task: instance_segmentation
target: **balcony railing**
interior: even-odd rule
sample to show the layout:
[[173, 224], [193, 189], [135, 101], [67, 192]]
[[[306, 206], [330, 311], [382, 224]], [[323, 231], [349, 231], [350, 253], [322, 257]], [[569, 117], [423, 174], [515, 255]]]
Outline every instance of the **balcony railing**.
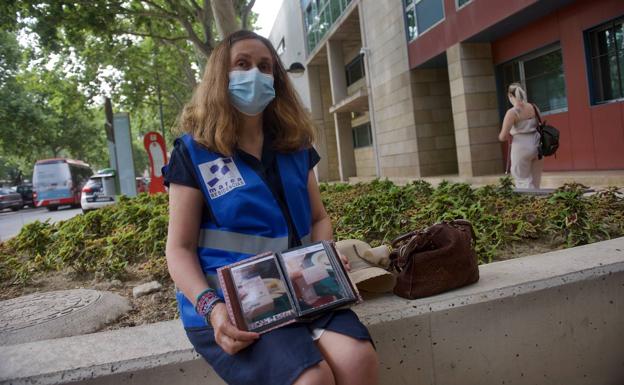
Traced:
[[329, 30], [334, 23], [340, 16], [351, 2], [351, 0], [311, 0], [304, 12], [307, 40], [308, 53], [313, 51]]

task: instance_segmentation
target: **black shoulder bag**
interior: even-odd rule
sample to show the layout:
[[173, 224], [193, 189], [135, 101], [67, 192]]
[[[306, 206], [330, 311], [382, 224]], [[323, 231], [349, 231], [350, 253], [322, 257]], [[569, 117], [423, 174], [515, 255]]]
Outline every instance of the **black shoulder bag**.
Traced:
[[547, 124], [546, 121], [542, 121], [541, 117], [537, 108], [534, 103], [533, 106], [537, 120], [537, 130], [540, 135], [540, 141], [538, 147], [538, 156], [540, 160], [545, 156], [550, 156], [555, 154], [559, 146], [559, 139], [560, 133], [558, 129], [552, 126]]

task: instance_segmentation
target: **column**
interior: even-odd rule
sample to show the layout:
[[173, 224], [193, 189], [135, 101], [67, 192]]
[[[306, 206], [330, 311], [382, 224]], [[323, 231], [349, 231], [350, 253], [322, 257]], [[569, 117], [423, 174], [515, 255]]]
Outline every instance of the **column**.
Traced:
[[494, 70], [490, 43], [459, 43], [447, 49], [447, 58], [452, 108], [459, 173], [463, 177], [468, 177], [500, 173], [504, 171], [501, 145], [497, 137], [500, 127]]
[[[353, 146], [351, 120], [349, 113], [334, 113], [334, 119], [339, 173], [341, 181], [348, 181], [348, 178], [356, 175], [355, 158]], [[341, 41], [331, 39], [327, 41], [327, 50], [329, 74], [331, 88], [332, 106], [343, 100], [347, 97], [347, 90], [345, 68]]]

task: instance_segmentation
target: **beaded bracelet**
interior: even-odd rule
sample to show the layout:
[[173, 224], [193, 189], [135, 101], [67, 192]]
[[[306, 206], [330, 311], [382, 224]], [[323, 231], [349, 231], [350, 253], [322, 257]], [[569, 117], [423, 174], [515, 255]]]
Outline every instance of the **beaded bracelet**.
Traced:
[[206, 317], [218, 303], [222, 302], [216, 293], [215, 289], [208, 288], [201, 292], [197, 297], [195, 308], [196, 312], [201, 316]]

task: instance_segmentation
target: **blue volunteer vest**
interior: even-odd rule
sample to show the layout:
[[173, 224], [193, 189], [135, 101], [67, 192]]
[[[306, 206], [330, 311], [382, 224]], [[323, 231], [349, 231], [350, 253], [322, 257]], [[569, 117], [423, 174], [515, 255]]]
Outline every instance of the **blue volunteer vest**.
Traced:
[[[216, 281], [216, 272], [218, 268], [266, 251], [282, 251], [289, 247], [288, 225], [277, 201], [270, 189], [260, 175], [237, 156], [225, 157], [206, 149], [195, 141], [187, 134], [181, 138], [188, 151], [194, 167], [194, 171], [206, 202], [212, 212], [214, 221], [208, 221], [201, 223], [197, 252], [203, 270], [212, 286]], [[309, 242], [311, 229], [311, 212], [307, 185], [309, 168], [308, 149], [288, 154], [275, 154], [288, 210], [298, 236], [304, 244]], [[193, 304], [178, 290], [176, 294], [180, 316], [185, 327], [206, 326], [206, 320], [195, 312]]]

